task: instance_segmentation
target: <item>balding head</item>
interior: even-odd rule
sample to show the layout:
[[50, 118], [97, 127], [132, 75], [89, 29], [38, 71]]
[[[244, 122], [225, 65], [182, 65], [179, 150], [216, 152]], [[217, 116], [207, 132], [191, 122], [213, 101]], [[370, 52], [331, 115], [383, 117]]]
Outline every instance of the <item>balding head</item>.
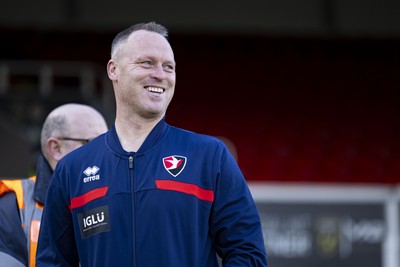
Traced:
[[67, 140], [68, 138], [77, 139], [88, 139], [90, 140], [107, 131], [107, 125], [102, 115], [95, 109], [89, 106], [81, 104], [65, 104], [54, 109], [47, 117], [43, 125], [41, 136], [41, 147], [44, 155], [53, 170], [54, 170], [56, 163], [65, 155], [83, 144], [81, 141]]

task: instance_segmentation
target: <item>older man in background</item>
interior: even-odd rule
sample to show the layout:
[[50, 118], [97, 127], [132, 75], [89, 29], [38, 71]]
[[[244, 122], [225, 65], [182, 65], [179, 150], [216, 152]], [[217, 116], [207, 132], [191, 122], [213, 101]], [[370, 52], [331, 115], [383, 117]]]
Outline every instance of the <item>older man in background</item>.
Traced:
[[91, 107], [86, 105], [73, 103], [60, 106], [52, 111], [46, 119], [43, 125], [41, 135], [41, 153], [38, 159], [36, 172], [36, 176], [26, 179], [4, 180], [0, 180], [0, 265], [9, 267], [30, 266], [35, 266], [35, 259], [40, 223], [48, 186], [52, 174], [58, 161], [70, 152], [80, 147], [99, 135], [107, 131], [107, 125], [105, 119], [98, 111]]

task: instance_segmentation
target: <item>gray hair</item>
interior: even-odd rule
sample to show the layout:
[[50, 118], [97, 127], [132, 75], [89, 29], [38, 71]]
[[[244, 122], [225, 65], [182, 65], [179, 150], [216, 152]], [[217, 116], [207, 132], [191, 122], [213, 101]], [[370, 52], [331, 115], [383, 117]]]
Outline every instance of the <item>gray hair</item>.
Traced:
[[49, 116], [45, 121], [42, 128], [41, 135], [41, 141], [42, 151], [44, 147], [44, 146], [49, 138], [54, 137], [59, 137], [65, 135], [67, 131], [68, 126], [67, 123], [67, 119], [65, 115], [56, 115], [52, 116]]
[[147, 23], [143, 23], [135, 24], [124, 30], [118, 33], [115, 37], [112, 42], [111, 49], [111, 58], [114, 55], [117, 47], [121, 42], [126, 41], [131, 34], [136, 31], [143, 30], [151, 32], [154, 32], [159, 34], [168, 40], [168, 32], [167, 28], [162, 25], [155, 22], [149, 22]]

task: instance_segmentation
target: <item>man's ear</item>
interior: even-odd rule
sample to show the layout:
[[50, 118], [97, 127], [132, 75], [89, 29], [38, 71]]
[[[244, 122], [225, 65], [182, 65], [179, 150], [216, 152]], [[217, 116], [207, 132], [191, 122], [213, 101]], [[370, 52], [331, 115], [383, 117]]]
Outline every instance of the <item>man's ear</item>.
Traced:
[[108, 62], [107, 66], [107, 70], [108, 76], [111, 81], [113, 81], [117, 79], [117, 63], [112, 59], [111, 58]]
[[46, 149], [48, 154], [52, 159], [53, 161], [57, 162], [63, 157], [62, 150], [62, 145], [60, 141], [60, 140], [57, 139], [52, 137], [48, 139], [46, 143]]

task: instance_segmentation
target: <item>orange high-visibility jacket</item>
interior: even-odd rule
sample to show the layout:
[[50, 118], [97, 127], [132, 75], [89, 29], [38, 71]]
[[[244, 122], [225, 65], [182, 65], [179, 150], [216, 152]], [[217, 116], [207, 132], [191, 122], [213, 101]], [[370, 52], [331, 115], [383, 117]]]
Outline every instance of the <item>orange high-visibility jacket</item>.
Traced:
[[[28, 179], [8, 180], [0, 180], [0, 205], [7, 209], [7, 213], [11, 213], [13, 209], [17, 208], [19, 211], [19, 221], [16, 216], [4, 214], [8, 217], [6, 222], [0, 221], [0, 233], [2, 237], [7, 238], [6, 235], [13, 235], [8, 238], [14, 238], [15, 232], [18, 233], [18, 227], [19, 225], [19, 230], [24, 232], [26, 239], [25, 247], [26, 253], [23, 250], [21, 242], [17, 245], [21, 247], [17, 250], [13, 249], [13, 241], [5, 243], [4, 245], [12, 248], [9, 249], [0, 247], [0, 261], [4, 263], [4, 261], [10, 263], [10, 266], [19, 266], [15, 263], [11, 264], [14, 260], [22, 264], [21, 266], [26, 266], [27, 262], [31, 266], [35, 266], [35, 260], [40, 223], [43, 210], [43, 205], [35, 201], [34, 196], [34, 189], [36, 178], [35, 176]], [[11, 194], [15, 194], [15, 198], [6, 197], [4, 196]], [[10, 199], [16, 199], [17, 205], [13, 203], [4, 203], [13, 201]], [[20, 251], [19, 254], [25, 254], [23, 255], [15, 255], [16, 251]], [[14, 233], [9, 233], [12, 228]], [[8, 258], [3, 261], [1, 260], [4, 258]], [[24, 259], [27, 255], [28, 259]]]
[[42, 154], [40, 154], [37, 161], [36, 176], [25, 179], [0, 180], [0, 266], [11, 266], [15, 267], [36, 266], [36, 261], [35, 259], [41, 219], [48, 186], [53, 171], [48, 163]]

